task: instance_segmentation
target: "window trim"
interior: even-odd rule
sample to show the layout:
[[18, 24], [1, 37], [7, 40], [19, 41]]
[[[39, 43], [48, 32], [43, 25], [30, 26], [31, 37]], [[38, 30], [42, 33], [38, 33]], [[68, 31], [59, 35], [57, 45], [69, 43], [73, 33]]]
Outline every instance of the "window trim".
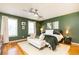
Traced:
[[53, 29], [59, 29], [59, 21], [54, 21], [53, 24]]

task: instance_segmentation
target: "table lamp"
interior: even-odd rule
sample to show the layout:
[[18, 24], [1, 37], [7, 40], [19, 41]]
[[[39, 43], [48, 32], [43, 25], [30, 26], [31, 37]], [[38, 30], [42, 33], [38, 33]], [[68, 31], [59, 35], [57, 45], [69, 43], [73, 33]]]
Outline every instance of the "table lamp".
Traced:
[[40, 28], [41, 34], [43, 32], [43, 28]]

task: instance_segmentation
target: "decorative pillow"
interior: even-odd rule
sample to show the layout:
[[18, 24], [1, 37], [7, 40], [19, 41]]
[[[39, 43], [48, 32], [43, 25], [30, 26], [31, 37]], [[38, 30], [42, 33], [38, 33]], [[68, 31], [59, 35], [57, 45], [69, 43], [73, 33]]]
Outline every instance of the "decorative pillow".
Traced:
[[53, 35], [53, 30], [46, 30], [45, 33], [45, 35]]

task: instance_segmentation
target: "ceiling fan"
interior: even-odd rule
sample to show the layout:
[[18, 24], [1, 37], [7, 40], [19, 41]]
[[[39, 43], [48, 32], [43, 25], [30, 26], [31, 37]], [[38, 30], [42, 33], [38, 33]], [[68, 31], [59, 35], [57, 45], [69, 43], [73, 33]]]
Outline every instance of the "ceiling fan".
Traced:
[[38, 17], [43, 19], [43, 16], [39, 15], [38, 10], [38, 9], [31, 8], [27, 11], [28, 10], [24, 9], [25, 12], [29, 12], [35, 15], [35, 16], [39, 16]]

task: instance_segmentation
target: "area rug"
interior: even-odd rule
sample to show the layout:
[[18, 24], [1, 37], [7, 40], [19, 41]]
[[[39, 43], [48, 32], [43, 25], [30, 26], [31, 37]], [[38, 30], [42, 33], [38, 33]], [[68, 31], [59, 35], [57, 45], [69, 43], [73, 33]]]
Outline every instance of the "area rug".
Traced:
[[70, 47], [70, 45], [60, 44], [58, 45], [55, 51], [51, 50], [50, 48], [46, 47], [41, 50], [40, 50], [35, 47], [31, 45], [26, 41], [18, 43], [19, 45], [22, 49], [23, 50], [29, 54], [27, 55], [68, 55], [68, 51]]

